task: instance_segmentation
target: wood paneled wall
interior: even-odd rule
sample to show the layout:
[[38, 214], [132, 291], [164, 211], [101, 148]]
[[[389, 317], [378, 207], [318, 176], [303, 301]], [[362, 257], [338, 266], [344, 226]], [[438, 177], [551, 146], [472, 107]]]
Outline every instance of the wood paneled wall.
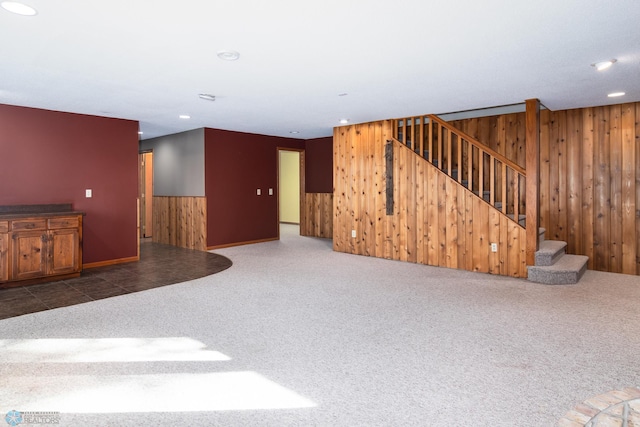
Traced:
[[301, 217], [300, 228], [300, 234], [304, 236], [327, 238], [333, 238], [333, 193], [305, 193], [302, 200], [303, 210]]
[[541, 226], [546, 228], [548, 237], [568, 242], [568, 252], [588, 255], [590, 269], [629, 274], [640, 274], [638, 255], [640, 244], [640, 223], [637, 218], [640, 199], [640, 103], [625, 104], [553, 112], [543, 111], [541, 117]]
[[[546, 229], [546, 239], [567, 241], [567, 253], [588, 255], [590, 269], [636, 275], [640, 274], [640, 161], [640, 103], [623, 104], [558, 111], [541, 110], [540, 131], [540, 225]], [[524, 112], [509, 115], [454, 121], [454, 125], [520, 164], [523, 150]]]
[[462, 120], [451, 121], [450, 123], [455, 127], [473, 137], [495, 151], [509, 159], [525, 169], [526, 165], [526, 131], [525, 112], [520, 113], [514, 113], [497, 116], [484, 117]]
[[185, 248], [207, 251], [206, 240], [206, 222], [207, 218], [206, 211], [206, 197], [179, 197], [153, 196], [153, 242], [168, 244]]
[[[520, 277], [526, 277], [525, 254], [525, 230], [401, 144], [393, 142], [393, 179], [394, 207], [392, 215], [386, 215], [386, 177], [384, 152], [386, 141], [392, 137], [392, 121], [383, 121], [335, 128], [334, 133], [334, 209], [333, 244], [336, 251], [459, 269]], [[498, 244], [498, 252], [492, 253], [489, 246], [492, 242]]]

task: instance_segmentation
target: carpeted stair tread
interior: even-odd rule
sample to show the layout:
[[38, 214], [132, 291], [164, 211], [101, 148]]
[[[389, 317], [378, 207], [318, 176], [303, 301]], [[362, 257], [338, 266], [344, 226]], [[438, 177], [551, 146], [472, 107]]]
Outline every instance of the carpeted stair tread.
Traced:
[[548, 266], [528, 266], [528, 280], [534, 282], [546, 284], [574, 284], [578, 282], [587, 268], [588, 257], [581, 255], [567, 255], [565, 254], [558, 259], [554, 265]]
[[554, 264], [559, 258], [563, 256], [567, 243], [563, 241], [545, 240], [539, 243], [539, 250], [535, 254], [535, 266], [550, 266]]

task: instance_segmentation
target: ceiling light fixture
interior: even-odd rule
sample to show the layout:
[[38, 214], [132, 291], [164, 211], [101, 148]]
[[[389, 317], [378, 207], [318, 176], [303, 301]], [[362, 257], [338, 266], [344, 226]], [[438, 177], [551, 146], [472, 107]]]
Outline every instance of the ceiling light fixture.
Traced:
[[625, 94], [625, 92], [613, 92], [608, 94], [608, 97], [617, 97], [624, 96]]
[[0, 2], [0, 6], [6, 10], [13, 13], [25, 16], [33, 16], [37, 14], [37, 11], [32, 7], [22, 3], [11, 1], [5, 1], [1, 3]]
[[340, 97], [346, 96], [349, 94], [347, 93], [341, 93], [337, 95]]
[[347, 124], [349, 123], [349, 119], [340, 119], [339, 123], [342, 124]]
[[298, 134], [301, 132], [297, 131], [291, 131], [288, 133], [293, 134]]
[[233, 61], [238, 60], [240, 55], [237, 51], [229, 50], [222, 50], [217, 52], [217, 56], [221, 59], [227, 61]]
[[204, 93], [202, 93], [198, 95], [200, 99], [211, 101], [215, 101], [216, 99], [215, 95], [208, 94]]
[[602, 71], [611, 67], [618, 60], [614, 59], [610, 59], [612, 60], [603, 61], [592, 64], [591, 65], [596, 68], [597, 71]]
[[192, 117], [188, 115], [179, 115], [179, 118], [182, 119], [189, 119]]

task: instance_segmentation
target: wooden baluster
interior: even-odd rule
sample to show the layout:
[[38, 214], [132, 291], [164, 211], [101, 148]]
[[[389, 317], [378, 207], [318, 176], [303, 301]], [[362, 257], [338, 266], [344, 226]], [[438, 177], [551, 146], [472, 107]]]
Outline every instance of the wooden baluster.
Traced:
[[408, 147], [413, 151], [415, 147], [415, 131], [414, 133], [415, 125], [415, 119], [416, 118], [413, 117], [409, 118], [410, 122], [410, 128], [408, 131], [410, 138], [408, 141]]
[[489, 203], [493, 206], [495, 207], [495, 164], [497, 160], [491, 156], [490, 159], [490, 173], [489, 171], [490, 177], [489, 175], [490, 183], [490, 198]]
[[458, 168], [457, 181], [460, 183], [462, 183], [463, 170], [462, 155], [464, 140], [462, 137], [458, 136], [457, 141], [457, 170]]
[[519, 210], [520, 190], [519, 179], [519, 175], [515, 170], [513, 171], [515, 183], [514, 188], [514, 217], [515, 221], [519, 224]]
[[419, 147], [421, 157], [424, 157], [424, 135], [425, 117], [421, 115], [420, 120], [419, 138], [420, 142]]
[[407, 143], [407, 120], [406, 118], [402, 120], [403, 126], [402, 137], [402, 142], [405, 146]]
[[478, 185], [479, 195], [484, 201], [484, 154], [485, 154], [484, 150], [479, 149], [478, 169], [479, 173], [478, 180]]
[[507, 205], [507, 165], [501, 162], [502, 166], [501, 167], [502, 183], [501, 181], [502, 191], [502, 213], [506, 215], [508, 214]]
[[452, 167], [453, 163], [452, 162], [453, 153], [452, 152], [454, 135], [452, 132], [448, 132], [448, 137], [446, 142], [447, 146], [447, 174], [451, 177], [453, 172]]
[[439, 126], [438, 135], [438, 168], [442, 170], [443, 162], [443, 157], [442, 153], [444, 145], [445, 135], [445, 129], [443, 126]]
[[468, 158], [468, 189], [473, 192], [473, 187], [474, 167], [473, 162], [474, 146], [470, 145], [469, 149]]

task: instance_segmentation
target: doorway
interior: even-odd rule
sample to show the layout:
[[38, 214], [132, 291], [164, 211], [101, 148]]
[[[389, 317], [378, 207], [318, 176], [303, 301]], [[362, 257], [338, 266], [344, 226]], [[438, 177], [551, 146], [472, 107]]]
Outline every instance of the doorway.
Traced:
[[293, 224], [301, 226], [304, 219], [304, 178], [305, 174], [304, 163], [304, 150], [300, 149], [286, 148], [278, 148], [278, 227], [281, 224]]
[[140, 211], [140, 238], [149, 238], [153, 236], [153, 155], [152, 151], [139, 153], [139, 189]]

